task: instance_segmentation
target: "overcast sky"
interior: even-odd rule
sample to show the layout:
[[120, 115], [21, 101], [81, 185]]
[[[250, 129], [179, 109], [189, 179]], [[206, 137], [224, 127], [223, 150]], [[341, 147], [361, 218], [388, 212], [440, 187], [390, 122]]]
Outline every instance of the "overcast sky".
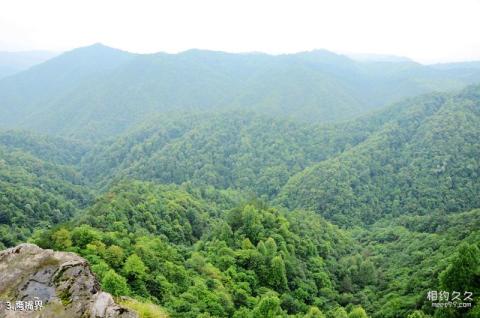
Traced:
[[163, 51], [176, 52], [194, 48], [239, 52], [259, 51], [270, 53], [288, 53], [322, 48], [343, 53], [369, 53], [401, 55], [426, 63], [445, 61], [480, 60], [480, 0], [318, 0], [314, 1], [250, 0], [137, 0], [133, 1], [111, 0], [1, 0], [0, 5], [0, 51], [37, 50], [62, 51], [99, 42], [129, 51], [143, 53]]

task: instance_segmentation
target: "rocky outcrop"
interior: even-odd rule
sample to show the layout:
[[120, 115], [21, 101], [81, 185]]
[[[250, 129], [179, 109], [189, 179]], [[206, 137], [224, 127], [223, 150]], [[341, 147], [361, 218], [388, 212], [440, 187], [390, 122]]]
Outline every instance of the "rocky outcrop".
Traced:
[[131, 318], [138, 317], [135, 313], [116, 304], [110, 294], [101, 291], [99, 283], [90, 268], [86, 260], [73, 253], [57, 252], [50, 250], [45, 250], [33, 244], [23, 244], [0, 252], [0, 317], [37, 317], [47, 318], [51, 317], [68, 318], [82, 317], [101, 318]]

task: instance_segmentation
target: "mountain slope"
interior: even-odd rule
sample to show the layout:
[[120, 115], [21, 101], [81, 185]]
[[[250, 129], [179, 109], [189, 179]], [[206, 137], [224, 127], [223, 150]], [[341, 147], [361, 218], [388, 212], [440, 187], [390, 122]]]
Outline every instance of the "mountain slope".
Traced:
[[397, 107], [400, 111], [394, 119], [387, 123], [363, 142], [336, 157], [317, 164], [291, 178], [280, 194], [279, 201], [291, 208], [300, 207], [311, 209], [341, 224], [352, 224], [358, 222], [371, 223], [382, 217], [406, 214], [424, 214], [439, 211], [453, 212], [466, 210], [480, 206], [480, 185], [477, 180], [480, 172], [480, 86], [469, 88], [456, 95], [433, 95], [414, 99]]
[[460, 74], [455, 70], [433, 68], [408, 61], [388, 62], [356, 62], [344, 56], [321, 50], [293, 54], [273, 56], [264, 54], [234, 54], [219, 52], [192, 50], [176, 54], [156, 54], [136, 55], [98, 45], [68, 52], [31, 69], [0, 81], [0, 124], [10, 127], [21, 127], [49, 133], [93, 139], [99, 139], [118, 134], [139, 123], [154, 113], [166, 113], [174, 111], [244, 109], [309, 121], [327, 122], [351, 118], [405, 97], [436, 90], [450, 90], [460, 88], [479, 79], [480, 71], [477, 67]]
[[0, 134], [0, 247], [13, 245], [30, 237], [33, 231], [40, 228], [47, 228], [56, 224], [68, 221], [79, 209], [86, 206], [92, 198], [91, 191], [86, 188], [84, 179], [71, 164], [73, 159], [84, 150], [78, 149], [75, 144], [64, 147], [69, 142], [56, 139], [36, 138], [24, 133], [5, 132]]
[[274, 197], [291, 176], [312, 164], [326, 159], [362, 141], [388, 118], [388, 114], [382, 114], [334, 125], [323, 125], [303, 124], [296, 122], [253, 113], [232, 111], [220, 113], [202, 113], [164, 117], [156, 117], [114, 140], [101, 143], [86, 154], [82, 159], [81, 165], [83, 173], [93, 182], [104, 186], [116, 179], [131, 178], [167, 183], [181, 184], [187, 182], [197, 186], [212, 186], [222, 189], [232, 188], [250, 192], [268, 198]]
[[58, 54], [52, 52], [42, 51], [26, 51], [24, 52], [0, 52], [0, 79], [14, 74], [27, 69], [35, 65], [46, 61], [52, 58]]
[[[480, 241], [480, 209], [453, 214], [437, 213], [420, 216], [405, 216], [392, 220], [385, 220], [377, 223], [367, 230], [362, 231], [355, 239], [364, 247], [362, 253], [368, 254], [374, 261], [377, 273], [381, 276], [381, 281], [373, 288], [375, 302], [368, 309], [374, 318], [408, 317], [409, 313], [420, 309], [427, 315], [444, 317], [475, 317], [474, 313], [468, 316], [461, 310], [437, 309], [437, 316], [434, 308], [426, 296], [430, 290], [444, 290], [442, 274], [449, 266], [455, 258], [462, 245], [467, 244], [474, 246]], [[478, 280], [480, 273], [477, 269], [477, 281], [473, 278], [466, 278], [474, 288], [463, 285], [465, 289], [479, 290]], [[459, 273], [461, 269], [455, 268], [455, 276]], [[444, 316], [439, 315], [442, 311]]]
[[97, 44], [92, 46], [70, 51], [33, 67], [28, 70], [0, 80], [0, 99], [2, 103], [0, 109], [0, 124], [4, 127], [18, 128], [22, 126], [29, 127], [28, 123], [32, 124], [36, 122], [38, 113], [47, 112], [58, 112], [62, 110], [56, 108], [50, 111], [49, 107], [56, 102], [65, 94], [79, 86], [83, 82], [110, 70], [130, 59], [134, 55]]
[[[176, 54], [136, 55], [97, 45], [70, 52], [25, 72], [0, 81], [0, 125], [29, 128], [55, 135], [42, 136], [26, 131], [0, 131], [0, 249], [30, 240], [40, 246], [77, 253], [89, 262], [103, 289], [150, 317], [159, 312], [158, 304], [174, 317], [328, 317], [412, 318], [417, 317], [475, 318], [479, 312], [480, 276], [479, 224], [480, 218], [480, 87], [470, 87], [456, 93], [434, 93], [404, 100], [387, 108], [370, 112], [383, 103], [426, 91], [454, 89], [476, 79], [475, 65], [425, 66], [409, 61], [357, 62], [324, 50], [277, 56], [261, 54], [232, 54], [194, 50]], [[474, 291], [473, 309], [434, 308], [426, 293], [433, 290]], [[71, 295], [61, 293], [60, 298], [68, 308]]]
[[3, 147], [10, 152], [19, 151], [27, 153], [42, 160], [61, 165], [75, 165], [79, 163], [81, 159], [90, 149], [88, 145], [76, 140], [40, 135], [26, 131], [10, 130], [0, 131], [0, 146]]
[[43, 248], [67, 249], [77, 252], [91, 262], [93, 271], [98, 275], [105, 290], [115, 295], [134, 294], [161, 304], [174, 317], [231, 317], [241, 315], [245, 317], [265, 317], [266, 307], [282, 316], [303, 316], [312, 307], [321, 306], [328, 310], [338, 305], [339, 296], [336, 290], [335, 264], [342, 257], [358, 248], [346, 233], [312, 213], [292, 213], [268, 207], [264, 202], [250, 202], [219, 209], [217, 214], [214, 202], [176, 186], [166, 186], [142, 182], [127, 182], [115, 186], [108, 191], [79, 218], [60, 228], [45, 231], [34, 239]]

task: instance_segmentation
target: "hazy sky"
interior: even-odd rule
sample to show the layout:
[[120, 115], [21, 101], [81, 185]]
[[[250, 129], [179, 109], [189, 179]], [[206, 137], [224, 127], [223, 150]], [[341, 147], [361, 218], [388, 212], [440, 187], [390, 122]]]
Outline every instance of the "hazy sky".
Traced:
[[431, 62], [461, 60], [480, 60], [480, 0], [319, 0], [315, 1], [249, 0], [138, 0], [132, 1], [110, 0], [1, 0], [0, 5], [0, 51], [30, 50], [35, 49], [61, 51], [98, 42], [133, 52], [155, 52], [159, 51], [176, 52], [192, 48], [219, 50], [233, 52], [260, 51], [270, 53], [288, 53], [321, 48], [344, 53], [365, 53], [392, 54], [406, 56], [421, 62]]

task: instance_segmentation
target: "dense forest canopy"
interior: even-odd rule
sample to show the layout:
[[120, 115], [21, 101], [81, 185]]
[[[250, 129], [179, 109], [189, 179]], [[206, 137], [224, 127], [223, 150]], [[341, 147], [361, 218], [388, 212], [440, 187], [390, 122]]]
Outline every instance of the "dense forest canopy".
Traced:
[[[160, 311], [172, 317], [348, 317], [401, 318], [432, 317], [480, 317], [480, 86], [464, 86], [480, 79], [480, 70], [475, 63], [423, 66], [407, 60], [383, 62], [362, 62], [324, 51], [275, 56], [263, 54], [233, 54], [194, 50], [178, 54], [137, 55], [97, 45], [69, 52], [0, 81], [0, 245], [2, 249], [28, 240], [46, 248], [74, 252], [86, 258], [106, 291], [117, 297], [128, 296], [127, 304], [142, 312]], [[431, 291], [472, 292], [474, 300], [466, 308], [435, 308], [428, 296]]]
[[478, 142], [480, 138], [480, 104], [478, 98], [478, 89], [469, 89], [455, 96], [431, 96], [409, 102], [404, 108], [405, 114], [388, 122], [380, 129], [362, 143], [335, 157], [312, 166], [291, 178], [280, 195], [280, 200], [290, 207], [303, 207], [315, 210], [331, 219], [337, 219], [341, 222], [360, 220], [367, 223], [371, 223], [388, 214], [399, 215], [410, 213], [419, 214], [428, 214], [438, 211], [452, 212], [465, 211], [480, 206], [480, 185], [478, 181], [480, 174], [480, 146]]

